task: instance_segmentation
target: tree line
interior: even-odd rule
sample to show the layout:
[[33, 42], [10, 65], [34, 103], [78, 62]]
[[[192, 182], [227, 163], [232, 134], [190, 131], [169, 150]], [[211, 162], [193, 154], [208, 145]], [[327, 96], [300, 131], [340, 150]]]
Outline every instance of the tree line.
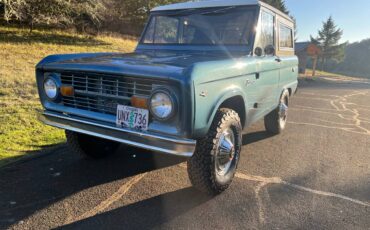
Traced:
[[160, 5], [178, 2], [180, 0], [88, 0], [0, 0], [0, 16], [4, 22], [13, 24], [26, 25], [32, 31], [35, 26], [44, 26], [68, 28], [74, 28], [81, 32], [97, 32], [101, 30], [108, 30], [126, 34], [138, 34], [144, 25], [151, 8]]
[[[28, 26], [31, 32], [35, 26], [44, 26], [66, 28], [75, 28], [78, 32], [92, 33], [96, 33], [103, 30], [126, 34], [139, 35], [147, 20], [151, 9], [157, 6], [162, 5], [185, 1], [187, 0], [0, 0], [0, 23], [5, 23]], [[362, 75], [369, 75], [370, 71], [370, 65], [367, 63], [370, 58], [370, 39], [352, 44], [340, 43], [343, 31], [335, 25], [333, 18], [331, 17], [323, 23], [323, 27], [318, 32], [317, 36], [311, 36], [311, 42], [316, 44], [321, 48], [322, 52], [319, 58], [319, 68], [323, 70]], [[290, 13], [286, 5], [284, 0], [262, 0], [271, 5], [294, 18]]]
[[[126, 34], [139, 35], [147, 19], [151, 9], [157, 6], [178, 2], [182, 2], [186, 0], [0, 0], [0, 17], [3, 22], [28, 26], [31, 32], [35, 26], [46, 26], [68, 28], [74, 28], [81, 32], [98, 32], [101, 30], [106, 30]], [[263, 0], [284, 12], [289, 13], [285, 5], [284, 0]]]
[[361, 41], [349, 44], [346, 44], [343, 51], [344, 55], [343, 59], [339, 61], [329, 59], [326, 64], [326, 69], [327, 71], [339, 73], [347, 75], [351, 75], [361, 77], [365, 77], [370, 78], [370, 67], [369, 63], [370, 57], [370, 38]]

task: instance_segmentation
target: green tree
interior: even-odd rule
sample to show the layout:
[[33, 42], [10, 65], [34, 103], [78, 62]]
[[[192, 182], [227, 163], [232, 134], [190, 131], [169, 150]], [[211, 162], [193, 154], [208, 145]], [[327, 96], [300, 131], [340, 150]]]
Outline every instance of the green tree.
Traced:
[[317, 45], [321, 48], [321, 53], [320, 57], [321, 63], [321, 70], [325, 70], [325, 65], [328, 60], [333, 60], [339, 62], [344, 59], [344, 55], [345, 47], [347, 43], [340, 44], [339, 42], [343, 34], [343, 31], [335, 25], [334, 19], [330, 16], [327, 21], [323, 22], [322, 29], [318, 31], [318, 36], [315, 38], [311, 36], [311, 42]]
[[0, 0], [4, 7], [4, 19], [9, 22], [12, 21], [16, 21], [29, 25], [31, 33], [35, 24], [52, 25], [62, 25], [66, 26], [75, 25], [86, 25], [86, 23], [97, 25], [101, 21], [101, 17], [104, 7], [101, 0], [25, 0]]
[[357, 42], [349, 44], [345, 47], [345, 56], [344, 60], [340, 62], [330, 61], [326, 64], [326, 69], [331, 72], [335, 72], [347, 75], [354, 76], [358, 76], [370, 78], [370, 67], [369, 63], [370, 57], [370, 38]]
[[272, 6], [289, 15], [289, 10], [287, 8], [284, 0], [261, 0], [264, 2]]
[[102, 0], [71, 0], [67, 1], [63, 0], [62, 1], [68, 2], [67, 10], [66, 14], [71, 23], [70, 24], [74, 26], [81, 32], [86, 32], [86, 28], [91, 27], [95, 30], [98, 30], [102, 23], [105, 19], [105, 13], [111, 11]]
[[107, 19], [106, 24], [110, 29], [114, 28], [118, 31], [125, 33], [138, 35], [141, 31], [145, 24], [148, 18], [151, 9], [157, 6], [162, 5], [181, 2], [186, 0], [123, 0], [103, 0], [109, 10], [106, 12], [105, 16]]
[[5, 12], [4, 17], [6, 21], [16, 20], [28, 24], [31, 32], [35, 24], [40, 23], [47, 24], [51, 24], [56, 23], [61, 21], [65, 21], [65, 11], [66, 5], [64, 1], [58, 0], [51, 0], [47, 1], [41, 0], [3, 0], [5, 7]]
[[294, 22], [294, 30], [295, 40], [297, 40], [297, 37], [298, 31], [295, 17], [292, 15], [290, 13], [287, 7], [286, 8], [285, 0], [261, 0], [264, 2], [276, 8], [286, 14], [290, 16]]

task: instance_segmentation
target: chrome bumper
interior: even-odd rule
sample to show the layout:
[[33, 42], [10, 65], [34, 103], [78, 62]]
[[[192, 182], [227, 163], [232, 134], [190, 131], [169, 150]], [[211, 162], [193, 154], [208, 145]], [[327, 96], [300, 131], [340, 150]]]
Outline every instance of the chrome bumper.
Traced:
[[48, 125], [63, 129], [85, 134], [98, 137], [145, 149], [183, 157], [191, 157], [194, 152], [196, 144], [196, 140], [187, 139], [183, 139], [161, 136], [161, 135], [145, 133], [127, 129], [115, 127], [96, 122], [92, 122], [82, 118], [78, 118], [54, 112], [45, 111], [39, 116], [39, 120]]

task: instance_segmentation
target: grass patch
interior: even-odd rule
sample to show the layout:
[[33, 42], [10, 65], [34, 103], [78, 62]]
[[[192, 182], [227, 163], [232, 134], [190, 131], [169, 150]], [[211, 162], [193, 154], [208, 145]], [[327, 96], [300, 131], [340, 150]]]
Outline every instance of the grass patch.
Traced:
[[[317, 70], [316, 71], [315, 77], [325, 76], [328, 77], [343, 77], [346, 75], [344, 75], [333, 73]], [[306, 73], [303, 75], [310, 77], [312, 76], [312, 69], [306, 69]]]
[[12, 160], [31, 152], [39, 150], [46, 146], [54, 145], [65, 141], [64, 136], [62, 131], [42, 124], [37, 120], [37, 115], [42, 109], [40, 104], [36, 87], [35, 76], [35, 65], [44, 57], [53, 54], [91, 52], [129, 52], [133, 50], [137, 43], [135, 39], [131, 37], [124, 37], [102, 36], [93, 37], [66, 33], [62, 31], [52, 30], [45, 31], [41, 30], [36, 30], [31, 34], [27, 30], [8, 27], [0, 27], [0, 119], [0, 166]]
[[[362, 76], [347, 74], [336, 73], [328, 72], [324, 71], [316, 70], [316, 74], [315, 77], [323, 77], [321, 76], [328, 77], [334, 77], [351, 78], [359, 78], [366, 79], [370, 78], [370, 77]], [[304, 73], [303, 76], [310, 77], [312, 77], [312, 69], [306, 69], [305, 75]]]

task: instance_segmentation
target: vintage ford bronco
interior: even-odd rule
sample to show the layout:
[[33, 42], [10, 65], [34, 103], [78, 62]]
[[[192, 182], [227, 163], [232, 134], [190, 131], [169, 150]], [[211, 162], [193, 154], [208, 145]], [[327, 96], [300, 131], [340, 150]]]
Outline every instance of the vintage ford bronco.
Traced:
[[190, 180], [195, 187], [205, 192], [216, 194], [228, 188], [234, 176], [240, 156], [243, 135], [249, 125], [264, 117], [266, 131], [276, 134], [281, 133], [286, 124], [289, 99], [297, 89], [298, 60], [294, 55], [294, 23], [289, 16], [266, 4], [255, 0], [210, 0], [175, 4], [158, 7], [152, 10], [149, 20], [137, 47], [133, 53], [98, 53], [54, 55], [45, 58], [36, 67], [37, 83], [41, 101], [45, 109], [39, 118], [46, 124], [66, 130], [67, 142], [74, 151], [88, 157], [99, 158], [114, 152], [120, 143], [167, 154], [188, 157], [188, 172]]

